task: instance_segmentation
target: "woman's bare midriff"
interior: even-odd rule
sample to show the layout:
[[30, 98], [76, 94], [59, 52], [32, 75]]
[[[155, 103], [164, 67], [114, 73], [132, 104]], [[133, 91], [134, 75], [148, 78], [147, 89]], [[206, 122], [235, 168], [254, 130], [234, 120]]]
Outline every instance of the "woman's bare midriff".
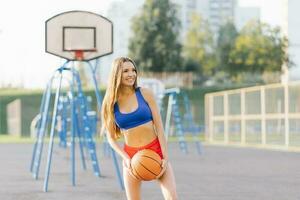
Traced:
[[126, 130], [122, 130], [122, 132], [124, 136], [126, 145], [133, 147], [139, 147], [144, 146], [148, 144], [154, 140], [157, 136], [155, 130], [154, 125], [152, 121], [146, 123], [130, 129]]

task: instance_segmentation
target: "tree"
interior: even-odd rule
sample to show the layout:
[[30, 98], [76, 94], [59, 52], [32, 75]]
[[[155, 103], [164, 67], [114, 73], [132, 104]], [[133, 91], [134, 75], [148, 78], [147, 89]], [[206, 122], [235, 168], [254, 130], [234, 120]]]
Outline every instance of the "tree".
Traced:
[[229, 71], [230, 73], [230, 69], [232, 64], [230, 61], [229, 56], [231, 51], [234, 47], [236, 39], [238, 35], [238, 31], [236, 29], [235, 25], [230, 21], [228, 21], [228, 22], [220, 27], [217, 40], [217, 49], [218, 71]]
[[180, 23], [176, 16], [176, 6], [168, 1], [170, 0], [146, 0], [144, 4], [141, 13], [132, 18], [132, 36], [129, 41], [129, 56], [133, 58], [141, 69], [147, 71], [161, 72], [162, 71], [180, 71], [181, 64], [181, 46], [178, 40], [179, 34]]
[[[229, 61], [230, 65], [228, 69], [234, 76], [238, 76], [241, 73], [249, 73], [255, 75], [261, 76], [265, 73], [276, 73], [280, 74], [283, 63], [287, 63], [289, 67], [291, 66], [288, 57], [288, 55], [286, 50], [288, 42], [286, 37], [283, 37], [278, 27], [273, 28], [266, 24], [258, 21], [251, 21], [247, 23], [240, 33], [236, 40], [234, 47], [230, 53], [229, 57]], [[281, 77], [277, 77], [278, 80]]]
[[[214, 49], [215, 49], [214, 44], [213, 34], [210, 29], [208, 22], [204, 20], [201, 16], [194, 13], [191, 16], [191, 24], [187, 32], [186, 37], [184, 44], [183, 51], [184, 58], [186, 59], [189, 66], [193, 66], [192, 70], [193, 69], [198, 72], [200, 76], [206, 77], [210, 76], [214, 74], [214, 70], [216, 66], [216, 61]], [[196, 62], [199, 66], [194, 66]], [[189, 64], [192, 63], [193, 65]]]

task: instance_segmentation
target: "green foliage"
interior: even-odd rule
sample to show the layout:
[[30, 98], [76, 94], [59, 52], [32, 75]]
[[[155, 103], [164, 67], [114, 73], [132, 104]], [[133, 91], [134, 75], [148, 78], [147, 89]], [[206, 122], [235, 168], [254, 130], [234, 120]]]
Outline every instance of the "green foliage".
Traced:
[[[30, 136], [30, 125], [33, 118], [38, 114], [40, 110], [40, 106], [43, 93], [43, 91], [39, 90], [12, 89], [0, 89], [0, 134], [5, 134], [8, 132], [7, 127], [7, 112], [6, 108], [9, 103], [17, 99], [20, 99], [22, 108], [21, 115], [22, 136]], [[92, 110], [97, 111], [97, 104], [94, 90], [84, 90], [85, 96], [91, 96], [93, 100], [92, 103]], [[53, 108], [54, 96], [54, 92], [51, 97], [50, 108], [51, 112]], [[103, 95], [105, 92], [105, 90], [101, 88], [101, 94]]]
[[181, 71], [180, 66], [182, 66], [181, 56], [181, 46], [178, 40], [180, 24], [179, 20], [176, 17], [176, 7], [168, 0], [146, 0], [144, 4], [141, 12], [132, 19], [132, 36], [129, 41], [129, 56], [133, 58], [141, 70], [154, 72], [171, 71]]
[[274, 28], [267, 24], [256, 21], [249, 21], [239, 33], [233, 23], [229, 21], [220, 28], [216, 38], [214, 38], [214, 34], [210, 31], [209, 24], [198, 15], [194, 14], [191, 17], [191, 24], [186, 36], [183, 49], [184, 51], [183, 55], [185, 60], [185, 71], [196, 71], [203, 82], [210, 79], [214, 83], [224, 83], [228, 84], [235, 83], [262, 83], [279, 82], [282, 66], [290, 67], [293, 65], [288, 56], [287, 51], [288, 39], [282, 35], [279, 27]]
[[[193, 13], [191, 16], [191, 24], [188, 30], [184, 44], [184, 56], [187, 61], [188, 67], [192, 62], [194, 65], [193, 69], [201, 76], [209, 76], [213, 75], [214, 69], [216, 66], [216, 61], [214, 49], [215, 49], [214, 44], [213, 34], [210, 29], [208, 22], [204, 20], [200, 15]], [[195, 63], [198, 63], [198, 66], [195, 66]]]
[[229, 55], [231, 51], [234, 47], [236, 39], [238, 35], [238, 31], [236, 29], [234, 24], [230, 21], [220, 27], [218, 34], [217, 43], [217, 49], [218, 67], [218, 71], [230, 71], [232, 63], [230, 62]]
[[235, 44], [229, 55], [229, 59], [227, 69], [232, 75], [236, 77], [242, 73], [247, 73], [259, 75], [263, 75], [264, 73], [277, 72], [281, 72], [281, 68], [284, 63], [289, 63], [288, 56], [286, 51], [287, 45], [287, 39], [281, 36], [281, 34], [279, 27], [273, 28], [266, 24], [256, 21], [250, 21], [241, 31], [239, 35], [236, 39]]

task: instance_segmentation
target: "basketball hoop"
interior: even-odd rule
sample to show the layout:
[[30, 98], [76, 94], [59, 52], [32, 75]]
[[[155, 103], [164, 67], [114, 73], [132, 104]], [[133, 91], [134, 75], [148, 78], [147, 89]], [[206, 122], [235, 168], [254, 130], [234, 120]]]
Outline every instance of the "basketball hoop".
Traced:
[[75, 60], [79, 60], [79, 61], [83, 60], [83, 50], [76, 50], [75, 53]]
[[50, 53], [57, 56], [73, 61], [87, 61], [101, 57], [113, 53], [113, 40], [112, 36], [113, 30], [113, 25], [111, 21], [104, 17], [100, 15], [93, 13], [85, 11], [69, 11], [54, 16], [46, 21], [46, 52]]
[[75, 60], [80, 61], [84, 60], [84, 54], [86, 55], [91, 52], [95, 52], [98, 50], [95, 48], [87, 50], [70, 50], [74, 52], [74, 56]]

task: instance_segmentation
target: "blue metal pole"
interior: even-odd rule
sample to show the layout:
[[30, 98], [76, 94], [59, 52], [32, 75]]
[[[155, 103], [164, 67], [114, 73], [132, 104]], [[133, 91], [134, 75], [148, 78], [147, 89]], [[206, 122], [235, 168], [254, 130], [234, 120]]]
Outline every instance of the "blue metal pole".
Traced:
[[176, 132], [178, 136], [180, 149], [185, 153], [187, 154], [188, 152], [187, 146], [187, 142], [185, 141], [183, 129], [182, 120], [180, 114], [179, 108], [178, 95], [175, 93], [173, 93], [169, 95], [173, 95], [174, 100], [174, 104], [172, 105], [172, 109], [173, 119], [175, 123], [176, 131]]
[[[36, 153], [38, 141], [39, 135], [36, 136], [36, 141], [34, 145], [32, 157], [30, 167], [30, 172], [33, 172], [33, 167], [34, 161], [36, 157]], [[46, 98], [49, 85], [48, 83], [46, 89], [44, 92], [42, 98], [40, 110], [39, 115], [42, 116], [45, 104], [45, 102]], [[41, 119], [39, 119], [38, 126], [38, 131], [41, 127]]]
[[119, 182], [119, 184], [122, 190], [124, 190], [124, 183], [120, 172], [119, 165], [117, 160], [115, 151], [111, 148], [111, 150], [113, 158], [114, 164], [117, 174]]
[[[76, 115], [75, 113], [75, 118], [76, 124], [75, 122], [76, 132], [79, 142], [80, 152], [82, 164], [83, 169], [86, 170], [86, 166], [84, 153], [83, 148], [82, 135], [81, 130], [79, 126], [79, 122], [78, 118], [80, 117], [81, 119], [80, 113], [76, 113], [76, 111], [75, 111]], [[76, 110], [77, 106], [75, 106], [75, 108]], [[78, 100], [75, 101], [78, 102]], [[79, 107], [81, 106], [80, 104]], [[77, 102], [76, 104], [78, 104]]]
[[46, 96], [45, 105], [42, 113], [41, 114], [41, 125], [39, 129], [38, 130], [38, 136], [37, 147], [34, 164], [33, 169], [33, 175], [34, 179], [38, 179], [40, 163], [43, 149], [43, 141], [46, 130], [46, 128], [48, 120], [48, 115], [51, 96], [51, 90], [52, 82], [53, 78], [52, 77], [48, 84], [48, 86], [46, 92], [47, 93]]
[[195, 142], [196, 148], [199, 155], [202, 153], [202, 146], [199, 138], [197, 138], [197, 132], [201, 130], [197, 130], [197, 126], [195, 124], [192, 114], [192, 112], [189, 99], [186, 93], [182, 93], [184, 100], [185, 109], [186, 113], [186, 121], [188, 129], [188, 131], [190, 131], [192, 133], [194, 142]]
[[[98, 111], [101, 111], [102, 100], [99, 88], [98, 87], [98, 86], [95, 74], [97, 67], [96, 65], [94, 69], [91, 63], [89, 61], [88, 64], [92, 72], [92, 76], [94, 85], [94, 87], [96, 95]], [[121, 188], [124, 189], [123, 181], [117, 160], [114, 150], [112, 148], [112, 152], [113, 158], [114, 163], [118, 178]]]
[[97, 66], [94, 67], [94, 70], [92, 65], [89, 61], [88, 64], [92, 72], [92, 76], [94, 87], [96, 98], [97, 99], [98, 111], [101, 111], [102, 98], [98, 85], [95, 73], [96, 73]]
[[75, 186], [75, 137], [76, 123], [75, 98], [74, 83], [75, 81], [73, 72], [74, 70], [74, 66], [72, 66], [72, 71], [71, 69], [72, 76], [71, 93], [71, 99], [70, 97], [71, 105], [71, 175], [72, 185]]
[[[84, 129], [84, 123], [79, 123], [79, 118], [81, 121], [84, 117], [84, 113], [83, 115], [82, 110], [84, 110], [84, 101], [82, 101], [83, 96], [84, 97], [81, 85], [80, 77], [78, 72], [73, 68], [72, 69], [73, 84], [72, 88], [74, 101], [74, 108], [76, 124], [75, 129], [76, 127], [76, 132], [79, 141], [80, 153], [83, 169], [86, 170], [85, 155], [84, 157], [83, 143], [82, 138], [85, 132]], [[75, 99], [75, 85], [77, 82], [77, 96]], [[81, 127], [79, 126], [80, 124], [81, 126]]]
[[45, 174], [44, 189], [45, 192], [49, 191], [48, 190], [48, 184], [50, 172], [50, 168], [51, 164], [53, 147], [54, 137], [55, 126], [56, 122], [57, 110], [58, 101], [60, 94], [61, 85], [62, 81], [62, 70], [59, 70], [60, 77], [59, 80], [59, 84], [56, 90], [54, 106], [53, 110], [54, 110], [52, 117], [51, 129], [50, 134], [50, 138], [48, 151], [47, 162], [47, 166]]

